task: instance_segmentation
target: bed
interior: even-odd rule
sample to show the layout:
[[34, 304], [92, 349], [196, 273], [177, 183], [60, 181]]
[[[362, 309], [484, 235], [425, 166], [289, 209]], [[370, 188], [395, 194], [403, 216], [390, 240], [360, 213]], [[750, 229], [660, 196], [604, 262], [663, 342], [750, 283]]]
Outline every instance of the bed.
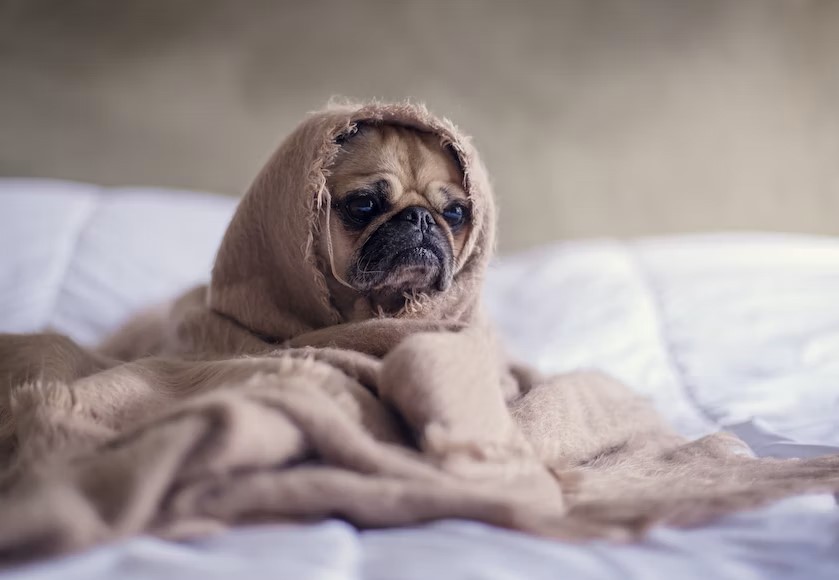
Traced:
[[[698, 436], [723, 428], [739, 434], [759, 456], [802, 457], [839, 452], [839, 239], [773, 234], [739, 233], [669, 237], [628, 241], [605, 239], [559, 243], [500, 258], [493, 264], [485, 292], [486, 303], [512, 354], [549, 372], [596, 367], [612, 374], [647, 396], [685, 435]], [[734, 578], [839, 578], [839, 509], [833, 496], [815, 495], [791, 499], [761, 510], [726, 517], [709, 526], [691, 530], [655, 529], [645, 542], [635, 545], [563, 544], [463, 521], [447, 521], [411, 528], [360, 532], [339, 520], [313, 525], [267, 525], [244, 527], [189, 543], [171, 543], [148, 537], [135, 538], [76, 555], [0, 572], [0, 579], [280, 578], [324, 580], [634, 578]], [[0, 332], [30, 332], [50, 328], [91, 345], [136, 309], [165, 299], [207, 278], [215, 250], [234, 208], [236, 200], [201, 193], [142, 188], [106, 188], [64, 181], [0, 179]]]

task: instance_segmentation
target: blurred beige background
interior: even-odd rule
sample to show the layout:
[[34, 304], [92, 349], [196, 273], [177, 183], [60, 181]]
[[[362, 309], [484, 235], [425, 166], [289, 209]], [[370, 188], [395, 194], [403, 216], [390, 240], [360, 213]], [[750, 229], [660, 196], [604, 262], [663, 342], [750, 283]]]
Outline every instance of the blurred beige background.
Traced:
[[501, 245], [506, 251], [557, 238], [711, 230], [756, 229], [839, 234], [839, 1], [755, 0], [394, 1], [106, 0], [0, 0], [0, 175], [57, 177], [103, 183], [171, 186], [240, 194], [276, 144], [307, 111], [320, 107], [333, 95], [421, 99], [474, 135], [492, 173], [502, 206]]

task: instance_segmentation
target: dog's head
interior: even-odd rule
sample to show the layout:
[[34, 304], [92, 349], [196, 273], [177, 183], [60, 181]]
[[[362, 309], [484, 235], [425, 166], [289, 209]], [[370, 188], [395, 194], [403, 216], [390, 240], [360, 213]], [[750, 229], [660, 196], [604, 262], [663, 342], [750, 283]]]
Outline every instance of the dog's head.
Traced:
[[330, 219], [322, 225], [329, 228], [331, 267], [333, 277], [366, 298], [375, 306], [388, 310], [398, 309], [408, 295], [443, 292], [450, 286], [457, 261], [472, 226], [469, 200], [463, 188], [463, 175], [455, 155], [443, 146], [438, 136], [395, 125], [360, 125], [355, 133], [342, 140], [341, 148], [331, 169], [327, 184], [331, 196]]
[[280, 342], [317, 329], [384, 316], [404, 319], [469, 323], [479, 316], [482, 280], [494, 245], [494, 203], [487, 173], [471, 141], [448, 120], [435, 117], [422, 104], [377, 102], [358, 105], [346, 103], [309, 115], [282, 143], [257, 176], [241, 202], [227, 230], [216, 258], [207, 303], [213, 312], [261, 336]]

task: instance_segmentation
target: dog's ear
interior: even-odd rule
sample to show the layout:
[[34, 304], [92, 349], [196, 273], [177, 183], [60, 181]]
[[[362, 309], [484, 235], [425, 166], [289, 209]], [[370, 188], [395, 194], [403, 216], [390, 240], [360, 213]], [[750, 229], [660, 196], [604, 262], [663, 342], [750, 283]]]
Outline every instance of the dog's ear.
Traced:
[[369, 123], [359, 122], [350, 126], [347, 130], [340, 134], [334, 139], [335, 143], [342, 146], [355, 137], [359, 135], [363, 134], [371, 129], [371, 125]]
[[350, 138], [356, 134], [357, 130], [357, 126], [352, 126], [349, 130], [345, 132], [340, 134], [336, 137], [335, 136], [334, 142], [338, 145], [343, 146]]

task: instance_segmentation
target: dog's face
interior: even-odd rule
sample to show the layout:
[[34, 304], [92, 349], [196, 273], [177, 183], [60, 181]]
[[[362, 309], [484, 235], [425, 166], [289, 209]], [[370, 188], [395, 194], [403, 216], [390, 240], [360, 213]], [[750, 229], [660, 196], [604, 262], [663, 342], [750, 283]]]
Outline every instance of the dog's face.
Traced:
[[378, 126], [361, 126], [355, 134], [345, 140], [333, 166], [327, 184], [332, 197], [330, 228], [334, 271], [357, 292], [382, 305], [397, 301], [407, 293], [445, 291], [451, 283], [456, 263], [471, 229], [471, 214], [469, 201], [463, 189], [463, 175], [453, 153], [443, 149], [437, 136], [403, 127], [382, 125]]

